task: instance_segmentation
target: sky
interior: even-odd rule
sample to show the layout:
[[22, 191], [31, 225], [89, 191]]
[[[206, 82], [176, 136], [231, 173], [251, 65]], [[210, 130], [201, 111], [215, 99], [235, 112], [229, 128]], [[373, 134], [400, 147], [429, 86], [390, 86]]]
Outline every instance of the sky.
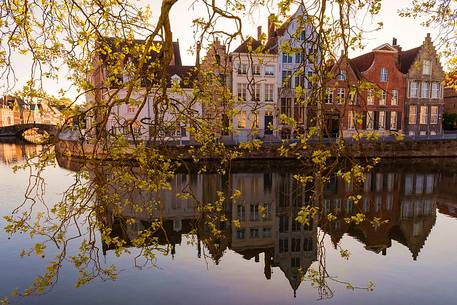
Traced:
[[[381, 12], [375, 19], [365, 20], [365, 25], [369, 28], [381, 20], [384, 25], [383, 29], [375, 32], [366, 34], [364, 41], [366, 45], [365, 50], [355, 51], [349, 54], [352, 57], [371, 50], [376, 47], [385, 43], [392, 43], [392, 38], [396, 37], [403, 50], [420, 46], [429, 31], [432, 35], [432, 39], [435, 39], [437, 31], [420, 26], [421, 21], [410, 18], [405, 18], [398, 16], [398, 10], [407, 7], [411, 4], [411, 0], [383, 0]], [[172, 9], [170, 16], [174, 40], [179, 40], [181, 51], [181, 55], [184, 65], [192, 65], [196, 62], [194, 56], [187, 51], [194, 46], [194, 39], [192, 27], [192, 20], [196, 18], [204, 16], [205, 11], [201, 7], [193, 5], [194, 0], [179, 0]], [[277, 12], [277, 8], [273, 7], [265, 8], [255, 11], [252, 16], [243, 17], [243, 34], [246, 37], [250, 35], [255, 37], [257, 34], [257, 26], [261, 25], [265, 32], [267, 28], [267, 17], [270, 12]], [[29, 59], [17, 56], [14, 60], [18, 63], [16, 66], [16, 75], [18, 82], [13, 91], [21, 88], [24, 84], [29, 72]], [[58, 80], [48, 80], [44, 82], [44, 89], [50, 94], [57, 96], [62, 88], [67, 89], [72, 86], [63, 76]], [[138, 0], [140, 5], [150, 5], [153, 16], [157, 16], [160, 11], [161, 0]], [[70, 98], [75, 98], [78, 94], [75, 89], [71, 89], [66, 95]], [[0, 80], [0, 94], [5, 92], [3, 81], [4, 80]], [[220, 26], [229, 28], [230, 24], [224, 24]], [[78, 103], [84, 102], [84, 99], [79, 99]], [[233, 44], [232, 49], [237, 46]]]

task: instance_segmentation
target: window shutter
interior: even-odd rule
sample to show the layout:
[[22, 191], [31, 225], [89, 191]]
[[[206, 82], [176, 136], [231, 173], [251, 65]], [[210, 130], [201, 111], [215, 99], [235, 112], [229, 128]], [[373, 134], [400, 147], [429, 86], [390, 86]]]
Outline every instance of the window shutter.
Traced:
[[401, 112], [397, 112], [397, 130], [403, 129], [402, 128], [402, 114]]
[[362, 129], [366, 129], [367, 121], [367, 112], [363, 112], [362, 121]]
[[378, 130], [379, 128], [379, 113], [378, 111], [374, 111], [374, 130]]
[[386, 116], [385, 120], [386, 119], [385, 125], [386, 129], [385, 127], [386, 130], [390, 130], [391, 123], [390, 125], [391, 112], [390, 111], [386, 111]]

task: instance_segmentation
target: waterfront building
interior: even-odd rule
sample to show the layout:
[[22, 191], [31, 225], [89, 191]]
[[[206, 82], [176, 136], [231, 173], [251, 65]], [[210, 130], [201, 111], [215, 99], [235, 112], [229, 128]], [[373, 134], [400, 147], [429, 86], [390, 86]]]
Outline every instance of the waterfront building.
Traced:
[[[111, 109], [106, 129], [110, 135], [126, 135], [128, 139], [172, 142], [178, 144], [186, 144], [190, 143], [192, 136], [188, 131], [192, 123], [188, 118], [199, 119], [202, 115], [202, 104], [193, 97], [194, 82], [197, 78], [194, 66], [183, 66], [181, 60], [179, 42], [175, 41], [173, 45], [173, 55], [165, 75], [161, 75], [147, 72], [151, 67], [160, 63], [157, 52], [152, 49], [145, 66], [140, 81], [134, 84], [134, 89], [127, 103], [116, 103]], [[99, 104], [104, 100], [111, 98], [123, 100], [128, 93], [126, 85], [132, 81], [132, 72], [139, 55], [134, 51], [146, 42], [142, 40], [129, 41], [107, 38], [108, 44], [114, 53], [120, 55], [122, 69], [121, 73], [115, 70], [119, 62], [118, 57], [114, 58], [115, 63], [109, 64], [112, 59], [100, 53], [94, 60], [93, 72], [89, 79], [95, 89], [86, 95], [86, 100], [90, 103]], [[167, 81], [167, 89], [164, 97], [158, 88], [158, 84], [163, 79]], [[98, 120], [94, 114], [87, 122], [89, 130], [94, 124], [94, 120]], [[130, 49], [129, 53], [125, 53], [124, 49]], [[121, 89], [118, 84], [125, 84]], [[154, 42], [157, 46], [162, 42]], [[165, 113], [157, 113], [166, 109]], [[115, 97], [111, 96], [115, 91]], [[159, 123], [155, 123], [156, 117]]]
[[444, 107], [443, 90], [443, 84], [445, 75], [441, 65], [439, 57], [431, 40], [430, 34], [427, 34], [426, 38], [421, 46], [410, 50], [401, 52], [401, 71], [406, 74], [407, 82], [407, 92], [405, 104], [406, 114], [406, 134], [410, 136], [425, 136], [441, 134], [443, 133], [442, 123]]
[[269, 53], [265, 48], [261, 41], [261, 29], [259, 26], [258, 31], [258, 39], [249, 37], [230, 54], [230, 59], [233, 67], [232, 74], [232, 93], [236, 100], [233, 110], [233, 139], [236, 143], [248, 141], [258, 138], [268, 142], [276, 138], [277, 134], [278, 117], [277, 113], [278, 89], [277, 79], [278, 75], [277, 62], [277, 55]]
[[449, 114], [453, 113], [457, 113], [457, 91], [455, 88], [451, 87], [445, 87], [443, 96], [444, 102], [444, 113]]
[[[281, 114], [294, 119], [296, 124], [294, 131], [290, 123], [283, 122], [279, 122], [281, 133], [281, 138], [292, 138], [295, 132], [303, 132], [307, 126], [308, 110], [307, 103], [305, 98], [307, 89], [310, 88], [309, 76], [313, 74], [314, 70], [314, 65], [319, 64], [318, 47], [315, 43], [315, 32], [304, 10], [303, 6], [299, 6], [296, 12], [292, 15], [280, 26], [276, 28], [273, 15], [268, 18], [268, 37], [265, 47], [270, 52], [277, 55], [278, 65], [278, 74], [276, 78], [279, 91], [279, 102], [278, 106]], [[300, 86], [303, 90], [297, 90]], [[296, 93], [300, 91], [304, 93]]]

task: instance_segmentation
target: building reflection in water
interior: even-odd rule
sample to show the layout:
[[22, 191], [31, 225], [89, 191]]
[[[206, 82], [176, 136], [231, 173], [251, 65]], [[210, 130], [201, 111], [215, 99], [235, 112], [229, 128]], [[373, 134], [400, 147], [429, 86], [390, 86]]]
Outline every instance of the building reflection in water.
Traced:
[[[338, 178], [333, 179], [326, 185], [322, 209], [327, 213], [331, 212], [338, 218], [329, 225], [320, 225], [318, 219], [312, 220], [309, 225], [303, 225], [295, 221], [296, 214], [302, 205], [309, 201], [304, 187], [295, 181], [292, 174], [275, 172], [271, 173], [237, 173], [225, 176], [213, 174], [196, 175], [188, 174], [177, 174], [170, 182], [171, 190], [165, 190], [155, 195], [137, 191], [124, 196], [123, 200], [127, 199], [133, 202], [151, 203], [160, 197], [160, 215], [163, 220], [163, 229], [156, 234], [160, 244], [172, 246], [172, 254], [175, 254], [175, 245], [181, 243], [183, 233], [197, 238], [196, 248], [199, 258], [205, 250], [217, 265], [225, 251], [230, 249], [238, 253], [245, 259], [261, 263], [259, 258], [263, 255], [264, 273], [265, 278], [270, 280], [273, 268], [279, 268], [288, 280], [294, 292], [300, 285], [302, 276], [317, 259], [317, 237], [319, 224], [323, 232], [329, 234], [335, 247], [346, 233], [364, 244], [367, 250], [386, 255], [394, 240], [407, 247], [412, 254], [413, 260], [417, 259], [435, 222], [436, 217], [437, 197], [436, 191], [441, 175], [416, 172], [391, 172], [382, 170], [368, 174], [363, 186], [355, 187], [346, 184]], [[133, 240], [141, 230], [147, 227], [155, 217], [159, 217], [158, 210], [154, 214], [137, 212], [126, 207], [121, 213], [116, 215], [108, 210], [106, 218], [114, 233], [129, 241]], [[241, 196], [234, 201], [226, 198], [220, 212], [226, 220], [213, 223], [223, 233], [214, 236], [202, 210], [197, 208], [196, 202], [203, 204], [217, 201], [217, 191], [225, 192], [227, 198], [235, 190], [241, 191]], [[349, 224], [343, 219], [359, 212], [364, 212], [369, 220], [375, 217], [388, 221], [377, 228], [367, 221], [357, 224]], [[347, 199], [349, 194], [362, 194], [362, 200], [356, 204]], [[196, 197], [192, 199], [183, 199], [176, 196], [177, 193], [189, 191]], [[130, 217], [138, 220], [133, 224], [126, 222]], [[110, 250], [105, 246], [105, 251]]]
[[31, 156], [39, 152], [41, 148], [39, 145], [28, 144], [22, 143], [0, 143], [0, 163], [13, 164], [21, 161], [26, 159]]

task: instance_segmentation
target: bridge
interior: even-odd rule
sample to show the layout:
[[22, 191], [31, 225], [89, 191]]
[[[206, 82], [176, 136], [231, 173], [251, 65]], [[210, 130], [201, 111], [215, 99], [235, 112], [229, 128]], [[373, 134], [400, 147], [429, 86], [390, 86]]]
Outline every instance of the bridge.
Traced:
[[0, 128], [0, 137], [16, 137], [24, 139], [23, 134], [26, 131], [32, 129], [36, 129], [40, 132], [45, 132], [52, 136], [57, 136], [59, 132], [59, 128], [55, 125], [50, 124], [32, 123], [28, 123], [24, 124], [19, 124], [1, 127]]

